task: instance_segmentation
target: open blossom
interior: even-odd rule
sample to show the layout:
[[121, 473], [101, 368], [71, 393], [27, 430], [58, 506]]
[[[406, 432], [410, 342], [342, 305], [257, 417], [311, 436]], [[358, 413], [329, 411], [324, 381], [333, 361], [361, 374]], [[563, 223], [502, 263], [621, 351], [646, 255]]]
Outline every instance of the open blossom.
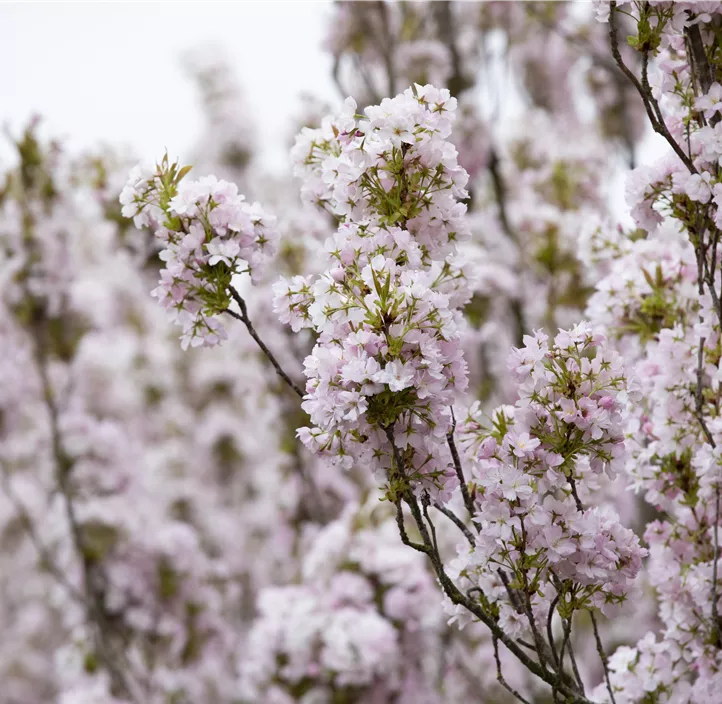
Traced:
[[715, 81], [710, 87], [708, 92], [695, 100], [695, 107], [699, 110], [703, 111], [707, 120], [711, 119], [714, 115], [722, 109], [722, 85]]
[[691, 200], [703, 203], [708, 203], [712, 196], [712, 175], [708, 172], [704, 172], [700, 174], [689, 174], [682, 172], [673, 173], [673, 179], [674, 189], [679, 192], [685, 193]]
[[519, 457], [523, 457], [528, 454], [532, 454], [535, 449], [540, 445], [540, 440], [537, 438], [532, 438], [529, 433], [523, 432], [524, 433], [514, 434], [508, 437], [509, 446], [513, 448], [513, 454]]

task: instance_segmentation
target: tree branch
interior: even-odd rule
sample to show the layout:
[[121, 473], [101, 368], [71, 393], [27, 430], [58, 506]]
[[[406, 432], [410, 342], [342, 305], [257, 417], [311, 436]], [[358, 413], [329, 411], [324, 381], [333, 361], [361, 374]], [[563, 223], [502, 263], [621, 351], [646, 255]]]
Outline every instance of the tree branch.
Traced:
[[608, 664], [608, 660], [605, 652], [603, 646], [599, 632], [596, 617], [594, 613], [590, 612], [591, 619], [596, 643], [597, 651], [600, 657], [602, 663], [607, 690], [610, 696], [611, 704], [616, 704], [616, 702], [610, 678]]
[[475, 539], [473, 535], [466, 525], [453, 512], [437, 502], [433, 504], [436, 509], [442, 513], [454, 523], [464, 535], [472, 548], [475, 546]]
[[654, 97], [649, 86], [647, 72], [648, 50], [643, 51], [642, 84], [624, 62], [619, 51], [616, 22], [616, 0], [611, 0], [610, 4], [609, 27], [609, 36], [612, 54], [619, 68], [632, 83], [641, 97], [646, 112], [653, 129], [665, 139], [690, 172], [694, 174], [698, 173], [690, 158], [682, 149], [670, 133], [662, 116], [658, 103]]
[[255, 329], [248, 315], [247, 307], [245, 301], [234, 287], [230, 285], [229, 289], [232, 296], [238, 305], [241, 313], [239, 314], [229, 308], [224, 311], [239, 320], [245, 325], [249, 333], [254, 340], [275, 369], [277, 373], [290, 388], [302, 399], [305, 394], [301, 389], [289, 376], [283, 369], [272, 353], [261, 339]]
[[497, 671], [497, 680], [501, 686], [519, 701], [525, 704], [531, 704], [528, 700], [523, 697], [518, 691], [514, 689], [508, 684], [503, 676], [499, 654], [498, 643], [498, 639], [494, 635], [492, 638], [493, 641], [494, 653]]
[[533, 674], [568, 697], [572, 704], [591, 704], [579, 689], [577, 684], [563, 673], [551, 672], [542, 664], [533, 660], [512, 638], [508, 636], [498, 624], [497, 619], [487, 612], [467, 595], [463, 594], [448, 576], [445, 571], [440, 555], [434, 548], [433, 542], [427, 528], [417, 499], [408, 483], [403, 459], [394, 441], [393, 428], [390, 426], [383, 429], [391, 448], [396, 471], [403, 486], [397, 501], [397, 522], [402, 530], [402, 541], [406, 544], [411, 544], [403, 526], [403, 518], [400, 508], [401, 498], [408, 505], [422, 541], [422, 545], [410, 545], [416, 549], [427, 554], [444, 592], [453, 603], [464, 607], [489, 628], [493, 636], [503, 643], [512, 654]]

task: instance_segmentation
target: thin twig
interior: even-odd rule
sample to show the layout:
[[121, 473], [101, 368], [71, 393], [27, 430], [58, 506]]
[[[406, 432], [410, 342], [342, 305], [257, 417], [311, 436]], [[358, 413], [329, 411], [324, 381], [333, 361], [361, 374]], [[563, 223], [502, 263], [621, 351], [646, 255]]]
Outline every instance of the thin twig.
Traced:
[[422, 506], [423, 514], [426, 520], [431, 533], [432, 545], [434, 552], [438, 554], [439, 552], [435, 526], [431, 520], [428, 513], [428, 508], [430, 505], [430, 500], [428, 492], [424, 491], [421, 502]]
[[396, 516], [396, 520], [400, 535], [403, 543], [408, 546], [416, 550], [425, 554], [428, 554], [428, 550], [426, 546], [412, 542], [409, 538], [405, 526], [402, 505], [401, 501], [399, 498], [395, 504], [397, 509]]
[[240, 315], [231, 309], [225, 309], [227, 313], [239, 320], [245, 325], [250, 335], [254, 339], [269, 361], [270, 361], [277, 373], [285, 382], [299, 397], [303, 398], [305, 394], [297, 384], [288, 376], [274, 356], [259, 336], [254, 327], [248, 315], [247, 307], [245, 301], [234, 287], [230, 285], [229, 289], [232, 296], [240, 308]]
[[501, 686], [505, 688], [514, 697], [524, 704], [531, 704], [528, 700], [523, 697], [518, 691], [514, 689], [508, 684], [503, 676], [502, 671], [497, 638], [493, 637], [494, 654], [497, 670], [497, 680]]
[[454, 514], [451, 510], [436, 502], [432, 506], [442, 513], [454, 523], [465, 536], [470, 546], [474, 549], [476, 542], [472, 533], [459, 517]]
[[556, 666], [559, 668], [559, 661], [553, 634], [553, 618], [555, 610], [560, 598], [560, 594], [557, 593], [550, 606], [547, 619], [547, 636]]
[[[525, 610], [524, 606], [519, 595], [518, 590], [512, 588], [509, 578], [505, 571], [500, 568], [496, 570], [505, 588], [510, 602], [518, 614], [524, 614]], [[538, 645], [534, 646], [535, 651], [538, 651]]]
[[567, 619], [562, 619], [563, 629], [563, 639], [561, 649], [559, 655], [560, 670], [564, 665], [564, 660], [565, 652], [570, 640], [571, 628], [571, 622]]
[[[525, 614], [529, 623], [540, 660], [544, 663], [548, 663], [553, 667], [555, 666], [556, 658], [555, 654], [550, 653], [550, 647], [544, 640], [537, 627], [536, 620], [532, 608], [530, 593], [531, 589], [528, 580], [527, 570], [522, 568], [521, 572], [523, 579], [523, 589], [517, 590], [521, 597], [521, 602], [523, 605]], [[520, 519], [522, 534], [522, 546], [521, 551], [524, 552], [526, 544], [526, 530], [523, 518]], [[556, 670], [561, 674], [562, 672], [561, 667]]]
[[[583, 690], [584, 686], [580, 674], [577, 663], [576, 657], [574, 651], [573, 643], [570, 639], [568, 649], [573, 672], [576, 680], [579, 686]], [[571, 617], [570, 620], [571, 623]]]
[[610, 678], [608, 664], [608, 660], [605, 652], [603, 646], [599, 632], [596, 617], [594, 613], [590, 612], [591, 619], [598, 653], [602, 663], [606, 685], [611, 700], [611, 704], [616, 704], [616, 702]]
[[[447, 435], [447, 440], [452, 457], [456, 474], [460, 484], [460, 488], [464, 504], [470, 517], [474, 516], [476, 512], [473, 500], [470, 495], [463, 470], [459, 454], [455, 444], [454, 435], [456, 423], [455, 419], [452, 428]], [[475, 524], [477, 531], [479, 530], [478, 524]]]

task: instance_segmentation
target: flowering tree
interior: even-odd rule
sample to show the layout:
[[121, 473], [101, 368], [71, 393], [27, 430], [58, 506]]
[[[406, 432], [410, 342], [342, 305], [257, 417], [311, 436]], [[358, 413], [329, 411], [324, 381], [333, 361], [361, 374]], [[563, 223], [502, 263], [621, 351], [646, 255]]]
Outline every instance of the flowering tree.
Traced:
[[[308, 109], [291, 153], [302, 202], [289, 195], [296, 186], [260, 176], [241, 92], [218, 57], [194, 61], [210, 125], [199, 146], [199, 166], [222, 175], [199, 177], [165, 155], [154, 167], [133, 167], [112, 152], [75, 159], [39, 139], [34, 123], [16, 141], [17, 163], [6, 170], [0, 197], [0, 334], [2, 341], [0, 544], [2, 702], [349, 704], [476, 702], [699, 704], [717, 701], [722, 680], [719, 541], [722, 426], [719, 410], [722, 314], [718, 246], [721, 207], [722, 7], [718, 2], [597, 2], [598, 22], [565, 4], [340, 3], [328, 38], [337, 84], [349, 98], [329, 116]], [[645, 118], [664, 146], [665, 154], [625, 175], [632, 225], [619, 224], [607, 183], [635, 162]], [[511, 78], [514, 88], [503, 101], [497, 87]]]

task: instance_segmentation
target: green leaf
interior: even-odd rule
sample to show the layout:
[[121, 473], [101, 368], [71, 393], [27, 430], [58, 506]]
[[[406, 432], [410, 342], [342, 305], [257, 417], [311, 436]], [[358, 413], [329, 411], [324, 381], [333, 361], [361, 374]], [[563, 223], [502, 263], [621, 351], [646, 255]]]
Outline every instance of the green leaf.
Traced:
[[190, 171], [192, 169], [192, 165], [187, 165], [183, 167], [182, 167], [179, 172], [177, 177], [176, 178], [176, 183], [180, 182]]

